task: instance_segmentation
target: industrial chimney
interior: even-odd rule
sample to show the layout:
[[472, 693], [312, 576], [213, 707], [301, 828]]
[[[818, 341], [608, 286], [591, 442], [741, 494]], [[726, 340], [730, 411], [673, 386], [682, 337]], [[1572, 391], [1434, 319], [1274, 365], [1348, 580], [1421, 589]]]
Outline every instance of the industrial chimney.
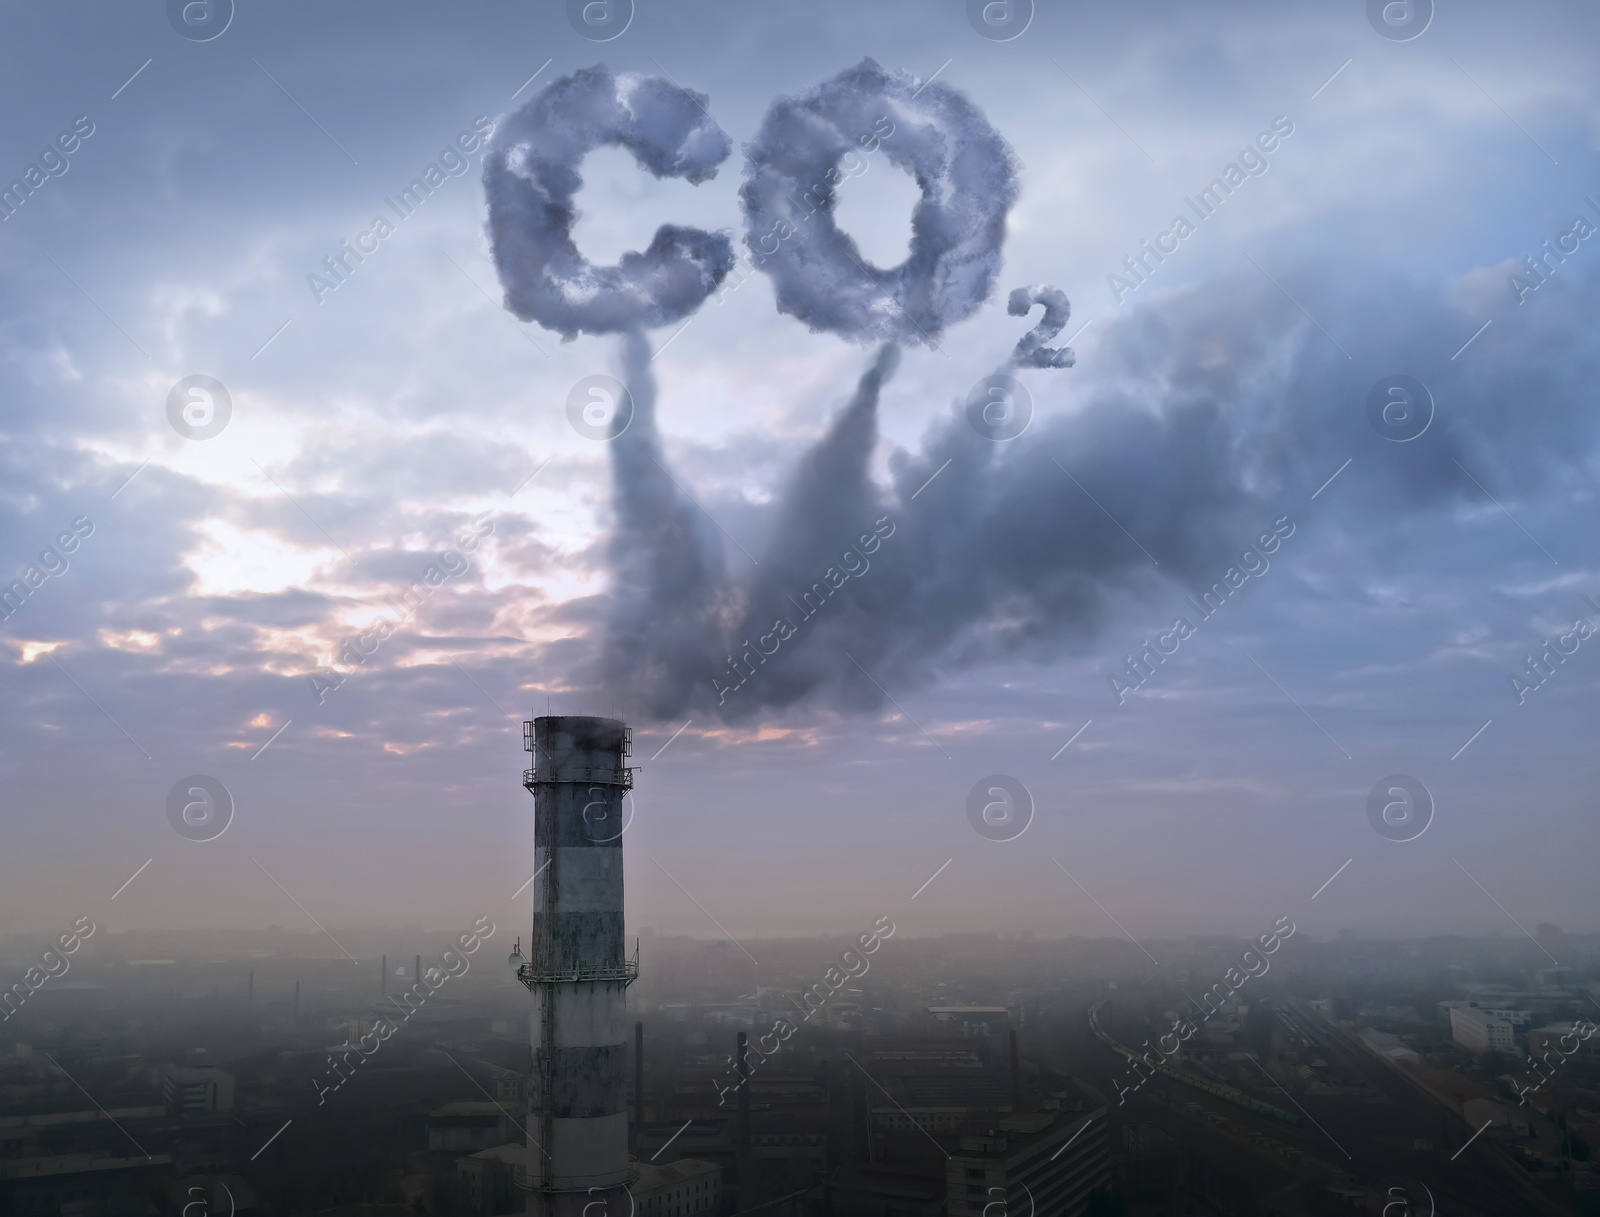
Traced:
[[524, 724], [525, 748], [533, 754], [533, 767], [524, 773], [524, 786], [534, 795], [536, 862], [533, 926], [526, 960], [515, 950], [511, 962], [533, 995], [528, 1163], [523, 1181], [530, 1191], [526, 1212], [544, 1217], [584, 1217], [586, 1206], [599, 1204], [602, 1216], [627, 1217], [631, 1210], [626, 1188], [632, 1177], [628, 1149], [626, 988], [638, 975], [638, 959], [625, 957], [622, 848], [623, 798], [632, 785], [632, 771], [623, 763], [631, 744], [629, 728], [615, 719], [581, 716], [545, 716]]

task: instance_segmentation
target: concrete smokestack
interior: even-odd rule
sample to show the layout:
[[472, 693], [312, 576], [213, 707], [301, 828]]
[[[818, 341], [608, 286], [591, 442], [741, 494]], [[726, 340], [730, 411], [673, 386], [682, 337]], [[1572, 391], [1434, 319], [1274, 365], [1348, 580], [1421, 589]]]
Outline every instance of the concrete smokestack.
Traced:
[[387, 954], [381, 956], [380, 971], [380, 998], [386, 996], [387, 968]]
[[622, 844], [624, 795], [632, 786], [632, 770], [624, 766], [631, 742], [627, 726], [611, 718], [545, 715], [525, 724], [525, 747], [535, 755], [523, 783], [534, 796], [536, 863], [533, 924], [527, 961], [518, 963], [518, 975], [534, 998], [529, 1030], [534, 1070], [530, 1090], [527, 1212], [545, 1217], [584, 1217], [586, 1207], [599, 1203], [601, 1214], [624, 1217], [632, 1210], [626, 1187], [633, 1175], [628, 1152], [626, 987], [637, 977], [638, 960], [625, 957]]

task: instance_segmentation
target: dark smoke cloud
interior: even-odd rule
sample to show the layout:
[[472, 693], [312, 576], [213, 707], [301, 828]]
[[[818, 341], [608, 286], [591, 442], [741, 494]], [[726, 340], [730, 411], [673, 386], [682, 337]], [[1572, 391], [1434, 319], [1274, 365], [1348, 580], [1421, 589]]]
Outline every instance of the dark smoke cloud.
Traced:
[[615, 530], [608, 555], [613, 572], [613, 598], [603, 665], [607, 686], [628, 691], [630, 702], [641, 702], [657, 713], [669, 713], [705, 675], [706, 656], [716, 654], [725, 632], [720, 620], [727, 590], [720, 538], [667, 471], [655, 418], [657, 389], [646, 340], [636, 332], [624, 336], [623, 375], [634, 406], [631, 423], [610, 445], [614, 490]]
[[[990, 293], [999, 268], [1006, 216], [1018, 193], [1009, 148], [974, 105], [945, 85], [925, 82], [867, 60], [798, 95], [774, 102], [747, 154], [746, 179], [741, 189], [750, 255], [772, 278], [779, 308], [809, 325], [857, 341], [927, 342], [976, 311]], [[833, 218], [837, 185], [846, 177], [871, 170], [878, 155], [914, 176], [924, 193], [913, 211], [909, 257], [897, 268], [871, 267]]]
[[572, 200], [583, 183], [577, 167], [587, 152], [603, 145], [622, 146], [656, 177], [681, 177], [696, 185], [713, 178], [732, 145], [704, 110], [708, 98], [658, 78], [614, 73], [597, 65], [556, 81], [511, 116], [499, 130], [484, 165], [490, 243], [508, 309], [524, 321], [534, 321], [563, 335], [613, 333], [672, 323], [692, 313], [734, 265], [732, 246], [726, 236], [675, 225], [661, 225], [646, 252], [627, 252], [616, 266], [596, 267], [583, 259], [570, 235], [576, 215]]
[[[873, 577], [876, 554], [862, 554], [860, 539], [888, 509], [888, 501], [870, 477], [869, 462], [878, 438], [877, 409], [882, 386], [899, 364], [899, 348], [885, 344], [862, 377], [852, 398], [833, 420], [824, 436], [801, 460], [789, 488], [779, 503], [772, 535], [749, 582], [741, 590], [725, 653], [747, 638], [758, 640], [782, 617], [797, 627], [796, 646], [779, 652], [763, 666], [761, 688], [746, 687], [754, 702], [790, 703], [818, 687], [847, 677], [853, 666], [847, 654], [851, 641], [872, 627], [861, 604], [832, 591], [824, 576], [831, 567], [858, 583]], [[808, 618], [802, 598], [820, 579], [829, 593], [822, 609]]]
[[[892, 348], [881, 351], [773, 509], [759, 567], [742, 583], [724, 579], [714, 561], [722, 546], [663, 477], [618, 477], [618, 622], [607, 651], [609, 677], [647, 716], [712, 715], [739, 722], [805, 700], [846, 710], [876, 707], [883, 696], [861, 668], [892, 693], [965, 666], [1022, 655], [1044, 659], [1082, 647], [1105, 632], [1113, 607], [1144, 598], [1130, 634], [1168, 623], [1150, 618], [1213, 582], [1278, 515], [1315, 516], [1318, 534], [1372, 558], [1463, 505], [1484, 506], [1484, 490], [1513, 505], [1524, 492], [1548, 497], [1583, 488], [1596, 445], [1598, 417], [1588, 404], [1600, 367], [1600, 343], [1585, 323], [1600, 302], [1597, 278], [1567, 288], [1537, 317], [1511, 312], [1474, 344], [1469, 368], [1449, 359], [1476, 320], [1440, 294], [1373, 274], [1366, 292], [1330, 300], [1324, 274], [1286, 277], [1287, 289], [1320, 290], [1349, 359], [1258, 278], [1229, 278], [1168, 297], [1104, 326], [1091, 375], [1028, 372], [1036, 399], [1071, 403], [1007, 444], [976, 435], [959, 400], [929, 430], [918, 450], [892, 453], [888, 486], [869, 477], [879, 388], [895, 366]], [[1366, 396], [1376, 379], [1404, 369], [1430, 385], [1439, 412], [1421, 439], [1398, 445], [1375, 435], [1365, 416]], [[813, 590], [850, 550], [861, 567], [832, 592]], [[1308, 496], [1349, 457], [1355, 460], [1335, 488], [1313, 505]], [[894, 530], [869, 554], [860, 542], [883, 517]], [[793, 626], [788, 638], [773, 631], [778, 617]], [[807, 590], [821, 606], [805, 616]]]

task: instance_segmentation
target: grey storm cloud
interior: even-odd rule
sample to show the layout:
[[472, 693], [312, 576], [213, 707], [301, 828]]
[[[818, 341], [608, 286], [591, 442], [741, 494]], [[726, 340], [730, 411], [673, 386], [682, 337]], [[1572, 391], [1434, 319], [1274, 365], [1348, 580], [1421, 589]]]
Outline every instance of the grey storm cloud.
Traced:
[[[1474, 346], [1470, 367], [1449, 359], [1470, 325], [1448, 292], [1374, 277], [1323, 310], [1346, 318], [1348, 358], [1258, 277], [1225, 278], [1157, 300], [1104, 327], [1091, 377], [1068, 388], [1058, 372], [1030, 374], [1036, 395], [1071, 403], [1007, 444], [978, 435], [959, 400], [931, 425], [917, 450], [892, 452], [887, 485], [870, 477], [879, 390], [896, 365], [894, 347], [883, 348], [764, 518], [767, 539], [751, 576], [736, 581], [723, 574], [722, 542], [668, 471], [654, 431], [654, 389], [641, 345], [631, 344], [627, 376], [647, 426], [615, 449], [617, 532], [612, 544], [616, 601], [606, 652], [609, 684], [652, 718], [702, 712], [738, 722], [806, 700], [844, 710], [873, 709], [888, 690], [915, 686], [962, 667], [1017, 656], [1048, 658], [1098, 638], [1130, 595], [1152, 603], [1208, 587], [1283, 512], [1308, 513], [1355, 548], [1378, 551], [1393, 534], [1439, 526], [1449, 509], [1559, 494], [1585, 479], [1597, 423], [1586, 402], [1600, 369], [1600, 343], [1582, 321], [1600, 300], [1596, 277], [1574, 282], [1540, 319], [1513, 312]], [[1366, 393], [1382, 375], [1413, 371], [1431, 388], [1439, 411], [1427, 433], [1411, 443], [1392, 443], [1366, 421]], [[1311, 505], [1308, 496], [1348, 459], [1343, 485]], [[1286, 280], [1329, 283], [1313, 265]]]

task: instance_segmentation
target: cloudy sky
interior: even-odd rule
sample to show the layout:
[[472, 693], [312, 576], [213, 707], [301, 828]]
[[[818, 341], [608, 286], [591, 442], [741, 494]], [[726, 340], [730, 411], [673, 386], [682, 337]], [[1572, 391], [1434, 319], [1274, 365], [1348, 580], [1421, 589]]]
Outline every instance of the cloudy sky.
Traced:
[[[1386, 27], [1360, 4], [1051, 6], [997, 28], [958, 1], [774, 6], [641, 0], [625, 27], [585, 28], [577, 5], [240, 3], [102, 4], [0, 5], [0, 235], [0, 573], [11, 587], [0, 626], [0, 926], [49, 933], [85, 914], [113, 928], [518, 923], [528, 915], [533, 802], [521, 788], [521, 720], [536, 712], [620, 714], [633, 724], [638, 791], [626, 845], [631, 923], [708, 936], [852, 931], [887, 913], [909, 934], [996, 930], [1148, 937], [1261, 930], [1285, 912], [1312, 934], [1597, 930], [1594, 712], [1600, 665], [1596, 512], [1600, 177], [1592, 5], [1453, 3], [1413, 28]], [[704, 95], [706, 138], [731, 146], [710, 180], [654, 176], [616, 145], [582, 155], [572, 240], [591, 264], [610, 265], [672, 223], [746, 241], [739, 186], [788, 150], [767, 112], [870, 58], [884, 68], [902, 141], [851, 161], [833, 211], [864, 263], [890, 269], [906, 258], [919, 186], [895, 158], [959, 110], [1010, 149], [950, 179], [1004, 219], [970, 315], [890, 351], [785, 312], [766, 267], [667, 324], [573, 338], [508, 312], [488, 233], [482, 132], [540, 140], [506, 118], [572, 73], [601, 64]], [[977, 434], [965, 402], [1037, 320], [1006, 313], [1012, 288], [1047, 285], [1067, 293], [1074, 367], [1010, 369], [1032, 403], [1028, 428], [1005, 442]], [[894, 524], [869, 564], [726, 698], [727, 655], [884, 519]], [[569, 393], [597, 374], [628, 381], [637, 415], [619, 440], [586, 437], [568, 420]], [[221, 836], [176, 829], [198, 774], [233, 811]], [[1524, 664], [1547, 642], [1572, 652], [1537, 677]], [[433, 192], [415, 208], [390, 202], [431, 175]], [[1147, 641], [1171, 653], [1129, 672]], [[1189, 600], [1221, 583], [1212, 617]]]

